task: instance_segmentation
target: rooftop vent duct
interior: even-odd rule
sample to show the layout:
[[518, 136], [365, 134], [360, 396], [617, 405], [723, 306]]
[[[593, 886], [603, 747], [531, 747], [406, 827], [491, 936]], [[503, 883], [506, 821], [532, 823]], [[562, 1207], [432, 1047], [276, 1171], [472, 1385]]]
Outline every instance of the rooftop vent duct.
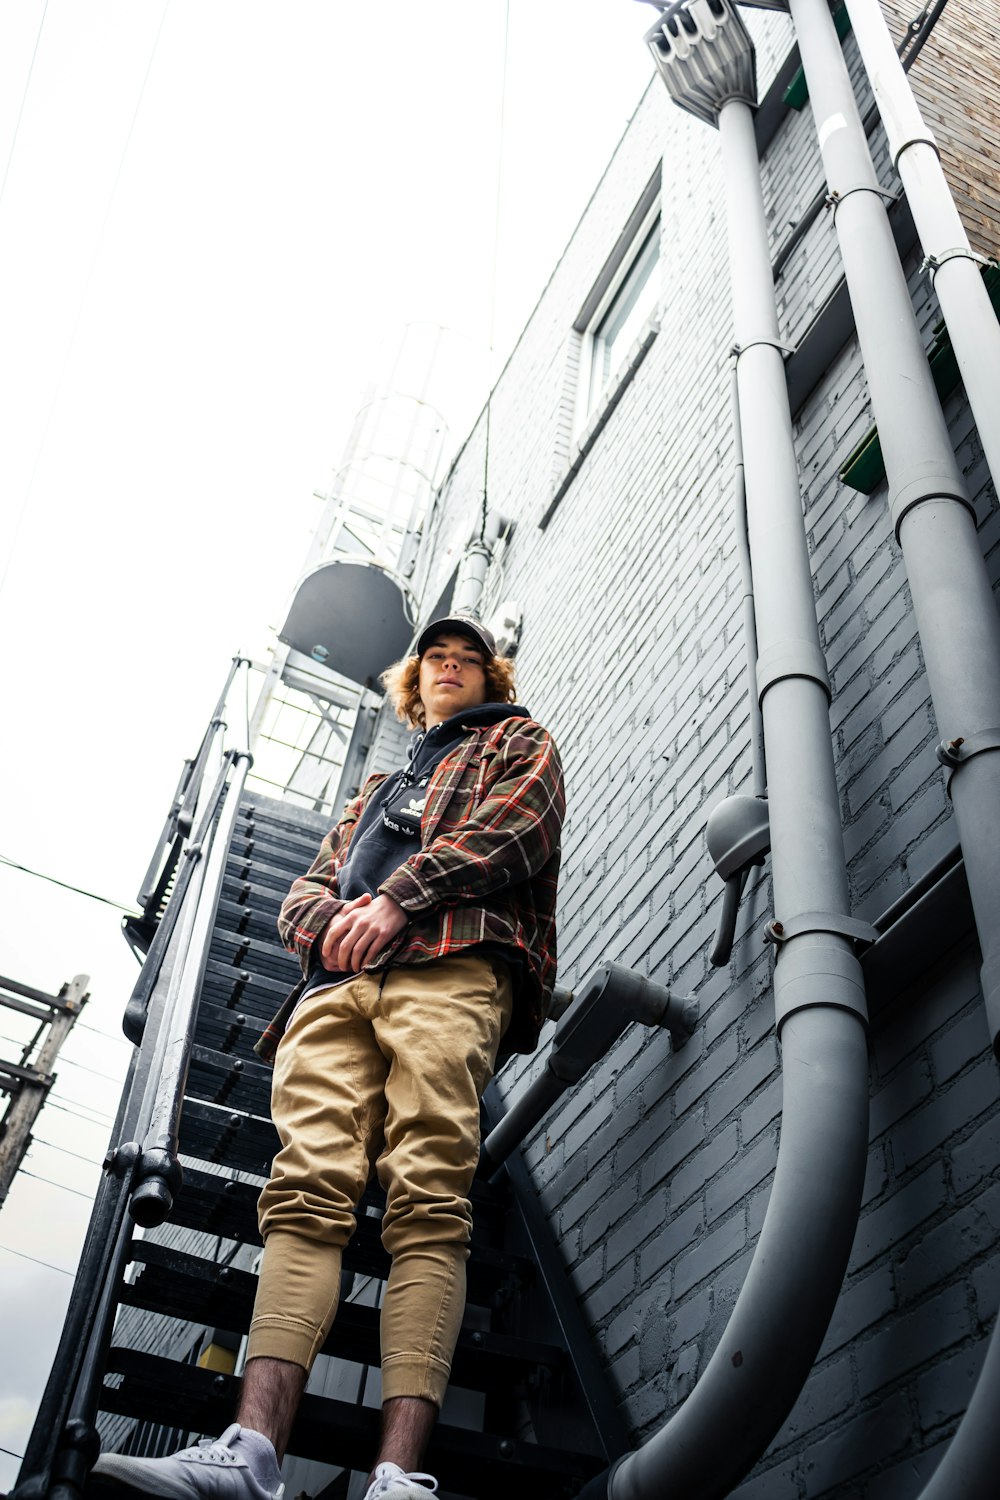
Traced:
[[755, 55], [751, 37], [730, 0], [689, 0], [684, 4], [664, 5], [660, 19], [644, 36], [657, 68], [674, 102], [709, 125], [717, 126], [720, 107], [729, 99], [739, 99], [754, 107], [756, 101]]

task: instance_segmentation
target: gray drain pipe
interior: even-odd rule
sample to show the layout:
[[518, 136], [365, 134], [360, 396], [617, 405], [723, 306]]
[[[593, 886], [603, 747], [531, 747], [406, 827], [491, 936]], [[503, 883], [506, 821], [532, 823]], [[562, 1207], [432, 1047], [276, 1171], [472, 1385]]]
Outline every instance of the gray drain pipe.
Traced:
[[[892, 515], [905, 562], [938, 726], [945, 734], [938, 756], [952, 768], [951, 794], [984, 961], [980, 979], [995, 1053], [1000, 1037], [1000, 757], [1000, 628], [967, 494], [957, 468], [893, 243], [839, 44], [823, 0], [790, 0], [831, 194], [837, 204], [836, 225], [889, 482]], [[1000, 1332], [997, 1325], [969, 1408], [945, 1457], [923, 1492], [923, 1500], [991, 1500], [1000, 1460]], [[995, 424], [980, 418], [980, 438], [996, 437]], [[962, 254], [946, 261], [953, 287]], [[911, 202], [919, 226], [926, 221], [922, 203]], [[957, 329], [965, 327], [960, 317], [951, 334], [958, 354]], [[991, 307], [986, 325], [991, 339], [995, 321]]]
[[[837, 35], [823, 0], [790, 0], [832, 198], [837, 206], [835, 220], [889, 482], [892, 512], [906, 567], [939, 729], [946, 733], [938, 757], [954, 769], [950, 788], [984, 960], [981, 981], [995, 1054], [1000, 1044], [1000, 739], [1000, 626], [969, 499], [957, 466], [895, 248]], [[922, 1493], [922, 1500], [992, 1500], [1000, 1467], [1000, 1328], [997, 1324], [971, 1403], [945, 1457]], [[917, 120], [886, 105], [887, 124], [921, 236], [954, 231], [955, 225], [939, 204], [933, 214], [924, 202], [929, 150], [907, 149], [894, 132], [913, 129]], [[993, 308], [988, 308], [977, 331], [985, 349], [965, 362], [978, 393], [981, 442], [997, 441], [996, 419], [989, 413], [998, 391], [984, 386], [989, 344], [997, 336]], [[924, 248], [940, 262], [937, 286], [944, 306], [947, 271], [952, 299], [959, 279], [969, 284], [971, 267], [963, 230], [953, 244], [962, 253], [948, 258], [933, 241]], [[864, 50], [871, 41], [863, 6], [849, 5]], [[951, 328], [956, 353], [967, 344], [967, 322], [961, 313]], [[880, 79], [892, 76], [879, 60]]]
[[892, 159], [903, 186], [950, 336], [991, 474], [1000, 486], [1000, 327], [979, 269], [987, 259], [973, 251], [949, 189], [934, 136], [923, 118], [876, 0], [846, 0], [847, 10], [889, 142]]
[[784, 1102], [777, 1169], [758, 1246], [728, 1326], [688, 1400], [657, 1434], [583, 1493], [623, 1500], [714, 1500], [727, 1494], [770, 1443], [795, 1402], [818, 1351], [839, 1291], [856, 1225], [867, 1155], [868, 1089], [864, 991], [853, 942], [860, 926], [851, 920], [828, 711], [828, 681], [819, 642], [777, 318], [751, 106], [756, 98], [753, 44], [730, 0], [693, 0], [684, 12], [672, 6], [646, 39], [674, 101], [721, 129], [759, 648], [758, 677], [767, 759], [777, 937], [781, 939], [774, 975], [776, 1014], [783, 1052]]
[[459, 567], [451, 608], [455, 613], [475, 614], [479, 605], [493, 553], [505, 520], [496, 510], [490, 509], [485, 514], [481, 530], [467, 545]]
[[1000, 729], [1000, 623], [977, 536], [974, 514], [953, 451], [922, 344], [838, 39], [824, 0], [790, 0], [835, 214], [835, 222], [890, 487], [890, 508], [906, 567], [938, 727], [944, 736], [938, 756], [952, 771], [949, 788], [966, 867], [983, 959], [981, 980], [994, 1050], [1000, 1041]]

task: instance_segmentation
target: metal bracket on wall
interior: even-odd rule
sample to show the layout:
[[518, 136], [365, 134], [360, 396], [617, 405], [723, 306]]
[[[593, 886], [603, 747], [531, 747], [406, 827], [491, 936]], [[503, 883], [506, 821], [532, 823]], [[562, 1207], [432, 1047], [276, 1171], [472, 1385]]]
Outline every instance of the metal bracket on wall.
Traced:
[[920, 270], [929, 274], [932, 286], [937, 272], [950, 261], [956, 259], [968, 259], [985, 267], [998, 266], [997, 260], [979, 253], [967, 246], [958, 246], [933, 254], [927, 255], [921, 263]]
[[852, 195], [858, 193], [871, 193], [883, 199], [887, 204], [892, 205], [896, 203], [899, 195], [864, 184], [859, 184], [842, 191], [834, 190], [825, 198], [826, 205], [832, 208], [835, 223], [838, 208]]
[[958, 737], [938, 743], [935, 752], [940, 763], [952, 771], [947, 780], [946, 789], [950, 798], [952, 777], [955, 771], [974, 756], [991, 751], [1000, 750], [1000, 728], [987, 728], [967, 737]]
[[877, 941], [878, 933], [873, 925], [845, 914], [809, 911], [799, 914], [785, 922], [775, 919], [766, 924], [763, 940], [779, 947], [792, 938], [806, 933], [827, 932], [842, 936], [862, 947], [867, 947]]
[[773, 347], [785, 356], [789, 357], [795, 353], [797, 346], [784, 343], [780, 341], [768, 338], [758, 338], [746, 342], [742, 344], [738, 343], [734, 344], [730, 351], [730, 357], [738, 363], [740, 356], [754, 347], [759, 346]]
[[932, 136], [916, 136], [903, 141], [893, 157], [893, 168], [898, 172], [898, 162], [907, 149], [916, 145], [923, 145], [932, 149], [940, 161], [941, 157], [940, 149]]

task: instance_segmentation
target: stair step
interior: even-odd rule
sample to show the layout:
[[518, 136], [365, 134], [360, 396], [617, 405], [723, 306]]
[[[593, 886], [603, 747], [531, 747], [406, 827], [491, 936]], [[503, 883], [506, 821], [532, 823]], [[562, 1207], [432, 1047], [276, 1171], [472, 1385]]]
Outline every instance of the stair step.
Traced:
[[[600, 1459], [529, 1443], [509, 1433], [482, 1433], [439, 1423], [431, 1439], [426, 1461], [444, 1490], [482, 1500], [507, 1500], [515, 1491], [520, 1500], [567, 1500], [605, 1465]], [[109, 1353], [108, 1373], [123, 1377], [117, 1387], [103, 1387], [101, 1409], [140, 1419], [154, 1415], [157, 1421], [171, 1427], [216, 1435], [231, 1422], [240, 1384], [238, 1379], [134, 1350], [114, 1348]], [[380, 1415], [377, 1409], [306, 1394], [303, 1400], [288, 1449], [290, 1454], [367, 1473], [378, 1439]], [[88, 1500], [120, 1500], [120, 1489], [93, 1477], [88, 1484]]]
[[193, 1098], [231, 1107], [261, 1116], [265, 1115], [269, 1108], [272, 1074], [271, 1068], [258, 1060], [245, 1057], [234, 1057], [197, 1043], [192, 1048], [185, 1098]]
[[183, 1155], [224, 1166], [239, 1172], [248, 1172], [267, 1177], [270, 1164], [279, 1147], [277, 1134], [270, 1120], [229, 1110], [194, 1099], [187, 1099], [182, 1113], [179, 1132], [179, 1150]]
[[238, 829], [234, 832], [226, 868], [246, 862], [265, 865], [272, 871], [285, 871], [289, 884], [309, 867], [316, 852], [316, 847], [308, 857], [299, 848], [287, 848], [274, 841], [257, 837], [251, 829], [242, 830]]
[[[261, 1243], [257, 1225], [257, 1201], [261, 1187], [185, 1166], [183, 1184], [170, 1215], [170, 1224], [254, 1245]], [[530, 1285], [536, 1272], [530, 1260], [495, 1247], [494, 1240], [505, 1205], [505, 1191], [485, 1182], [475, 1181], [470, 1194], [473, 1212], [472, 1252], [466, 1268], [470, 1299], [487, 1306], [503, 1301], [515, 1288]], [[383, 1280], [388, 1275], [389, 1259], [380, 1241], [381, 1217], [364, 1211], [369, 1207], [381, 1210], [385, 1197], [373, 1182], [362, 1200], [356, 1229], [344, 1253], [344, 1269]]]
[[231, 848], [227, 861], [225, 875], [228, 880], [251, 881], [274, 893], [281, 902], [287, 894], [293, 880], [305, 872], [312, 859], [294, 869], [289, 866], [272, 864], [263, 851], [244, 850], [239, 854]]
[[315, 847], [335, 823], [335, 818], [328, 813], [308, 813], [306, 822], [290, 819], [284, 809], [275, 814], [260, 806], [244, 800], [238, 814], [238, 818], [277, 837], [303, 841]]
[[233, 936], [255, 936], [267, 940], [277, 940], [277, 929], [275, 917], [271, 912], [264, 912], [247, 904], [236, 903], [224, 898], [219, 901], [215, 929]]
[[281, 946], [276, 933], [270, 942], [254, 937], [233, 937], [216, 929], [213, 934], [210, 950], [210, 960], [284, 982], [287, 990], [302, 976], [299, 962]]
[[[135, 1246], [133, 1259], [141, 1268], [135, 1280], [123, 1286], [121, 1300], [128, 1305], [238, 1334], [248, 1332], [258, 1278], [250, 1271], [222, 1265], [151, 1242], [142, 1242]], [[510, 1391], [511, 1387], [536, 1376], [542, 1368], [555, 1375], [565, 1363], [565, 1353], [552, 1345], [469, 1328], [460, 1334], [453, 1367], [453, 1384], [481, 1392]], [[342, 1300], [333, 1329], [321, 1352], [359, 1364], [379, 1365], [379, 1308]]]
[[253, 817], [276, 822], [284, 826], [308, 832], [318, 830], [325, 831], [331, 824], [330, 812], [319, 812], [287, 798], [273, 797], [255, 790], [245, 790], [241, 800], [241, 812]]
[[[269, 1005], [275, 1008], [290, 989], [287, 975], [277, 977], [256, 973], [233, 963], [209, 957], [201, 994], [243, 1008], [244, 999], [258, 998], [260, 1004]], [[297, 961], [288, 954], [294, 978], [300, 977], [300, 971]]]
[[248, 905], [261, 912], [272, 912], [276, 920], [283, 898], [280, 892], [275, 889], [251, 880], [240, 880], [227, 874], [224, 878], [222, 888], [223, 898], [240, 905]]
[[271, 1006], [267, 1016], [251, 1014], [245, 1011], [217, 1006], [202, 999], [195, 1036], [196, 1043], [230, 1058], [240, 1058], [246, 1061], [260, 1061], [252, 1050], [276, 1007]]

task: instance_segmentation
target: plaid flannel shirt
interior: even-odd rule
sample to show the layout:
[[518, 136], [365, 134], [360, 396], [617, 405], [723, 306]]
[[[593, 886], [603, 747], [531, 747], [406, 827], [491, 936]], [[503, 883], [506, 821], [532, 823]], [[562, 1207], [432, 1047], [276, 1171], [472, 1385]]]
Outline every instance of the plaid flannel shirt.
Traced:
[[[380, 887], [408, 913], [409, 923], [364, 969], [373, 971], [391, 963], [421, 963], [485, 942], [520, 949], [524, 969], [503, 1051], [531, 1052], [537, 1042], [544, 1004], [552, 990], [556, 972], [555, 904], [565, 803], [559, 754], [548, 732], [532, 719], [520, 717], [469, 730], [468, 737], [438, 764], [429, 782], [421, 824], [421, 846]], [[371, 776], [324, 841], [309, 871], [294, 882], [279, 914], [278, 927], [284, 945], [298, 956], [305, 977], [314, 941], [343, 905], [336, 880], [362, 812], [385, 776]], [[304, 985], [304, 979], [286, 1000], [254, 1049], [271, 1061]]]

